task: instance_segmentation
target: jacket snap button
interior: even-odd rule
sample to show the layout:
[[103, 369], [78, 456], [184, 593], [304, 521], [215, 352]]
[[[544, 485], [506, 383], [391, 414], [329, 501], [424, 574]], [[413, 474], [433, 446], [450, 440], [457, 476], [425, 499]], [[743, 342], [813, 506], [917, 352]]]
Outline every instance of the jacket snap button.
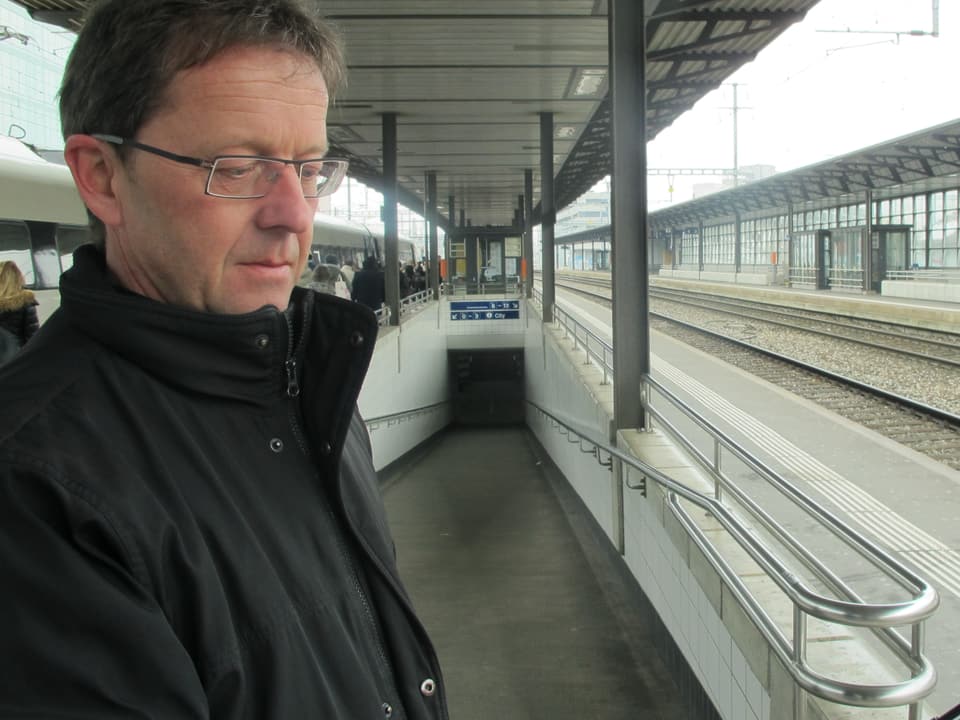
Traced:
[[282, 451], [283, 447], [283, 442], [278, 438], [271, 439], [269, 444], [270, 448], [273, 452], [278, 453]]
[[351, 334], [350, 339], [350, 345], [355, 348], [359, 347], [364, 343], [364, 338], [363, 334], [358, 331], [356, 331]]
[[388, 719], [392, 717], [393, 711], [392, 706], [388, 703], [383, 703], [382, 708], [384, 715], [384, 717]]
[[434, 679], [428, 678], [421, 683], [420, 690], [423, 695], [427, 697], [433, 696], [436, 690], [436, 685]]
[[270, 343], [270, 339], [268, 335], [261, 334], [256, 336], [255, 340], [255, 344], [258, 349], [264, 349], [268, 347]]
[[330, 443], [325, 441], [321, 444], [320, 448], [321, 454], [325, 456], [330, 455], [332, 451], [332, 447]]

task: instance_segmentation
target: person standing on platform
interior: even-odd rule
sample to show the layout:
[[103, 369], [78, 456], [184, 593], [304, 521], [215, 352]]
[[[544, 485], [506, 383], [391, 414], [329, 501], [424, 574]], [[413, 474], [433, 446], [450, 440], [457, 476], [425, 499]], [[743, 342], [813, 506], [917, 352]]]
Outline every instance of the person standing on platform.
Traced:
[[70, 54], [60, 95], [65, 157], [90, 216], [94, 243], [80, 247], [61, 281], [61, 304], [23, 351], [30, 359], [0, 368], [0, 569], [0, 717], [233, 719], [290, 718], [445, 720], [448, 713], [436, 653], [402, 585], [357, 397], [376, 342], [374, 314], [357, 304], [294, 286], [308, 260], [317, 198], [333, 192], [346, 170], [346, 161], [327, 158], [326, 109], [345, 72], [339, 37], [301, 0], [104, 0], [93, 4]]
[[12, 261], [1, 261], [0, 266], [0, 363], [9, 360], [20, 350], [39, 328], [37, 309], [38, 303], [32, 291], [25, 289], [25, 279], [17, 264]]
[[340, 269], [344, 277], [348, 287], [348, 289], [352, 290], [352, 284], [355, 273], [354, 260], [348, 257], [344, 262]]
[[373, 310], [379, 310], [385, 301], [385, 284], [384, 273], [378, 266], [376, 258], [369, 256], [364, 259], [361, 269], [354, 274], [351, 291], [353, 300]]

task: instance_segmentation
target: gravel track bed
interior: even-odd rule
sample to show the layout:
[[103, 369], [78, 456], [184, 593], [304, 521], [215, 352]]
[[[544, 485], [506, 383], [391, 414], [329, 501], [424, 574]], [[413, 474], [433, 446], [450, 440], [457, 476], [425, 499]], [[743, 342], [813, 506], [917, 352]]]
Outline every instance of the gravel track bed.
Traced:
[[705, 310], [654, 299], [651, 303], [651, 309], [669, 316], [831, 371], [859, 381], [915, 400], [960, 415], [960, 371], [939, 363], [904, 357], [893, 351], [869, 350], [860, 345], [759, 322], [734, 319]]
[[[833, 372], [955, 414], [960, 414], [960, 371], [938, 363], [900, 356], [896, 352], [870, 349], [858, 344], [755, 321], [731, 318], [722, 314], [652, 298], [650, 309], [677, 319]], [[960, 470], [960, 427], [925, 416], [892, 402], [726, 341], [657, 317], [650, 317], [650, 328], [668, 335], [813, 402], [956, 470]], [[585, 288], [579, 291], [595, 296], [597, 288]]]
[[960, 427], [927, 417], [891, 402], [814, 373], [765, 356], [722, 339], [713, 337], [660, 318], [651, 318], [650, 327], [709, 354], [722, 358], [726, 362], [802, 397], [956, 470], [960, 470]]

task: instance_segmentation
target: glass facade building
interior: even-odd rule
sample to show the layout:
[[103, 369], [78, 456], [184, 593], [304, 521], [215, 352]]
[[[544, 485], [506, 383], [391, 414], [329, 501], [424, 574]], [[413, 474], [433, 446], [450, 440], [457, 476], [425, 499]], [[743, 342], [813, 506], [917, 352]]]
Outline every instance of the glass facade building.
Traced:
[[60, 128], [57, 96], [66, 60], [75, 39], [74, 34], [54, 26], [33, 21], [26, 10], [6, 0], [0, 0], [0, 133], [19, 139], [40, 149], [59, 150], [64, 146]]

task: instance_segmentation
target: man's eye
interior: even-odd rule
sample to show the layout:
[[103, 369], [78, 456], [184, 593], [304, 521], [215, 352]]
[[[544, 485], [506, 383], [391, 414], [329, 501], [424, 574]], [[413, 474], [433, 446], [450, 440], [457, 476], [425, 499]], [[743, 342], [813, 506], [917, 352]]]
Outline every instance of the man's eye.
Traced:
[[301, 171], [301, 179], [306, 180], [315, 181], [322, 173], [322, 166], [315, 164], [303, 164]]
[[242, 179], [253, 174], [259, 169], [260, 162], [241, 162], [219, 163], [217, 167], [217, 173], [226, 179], [235, 180]]

